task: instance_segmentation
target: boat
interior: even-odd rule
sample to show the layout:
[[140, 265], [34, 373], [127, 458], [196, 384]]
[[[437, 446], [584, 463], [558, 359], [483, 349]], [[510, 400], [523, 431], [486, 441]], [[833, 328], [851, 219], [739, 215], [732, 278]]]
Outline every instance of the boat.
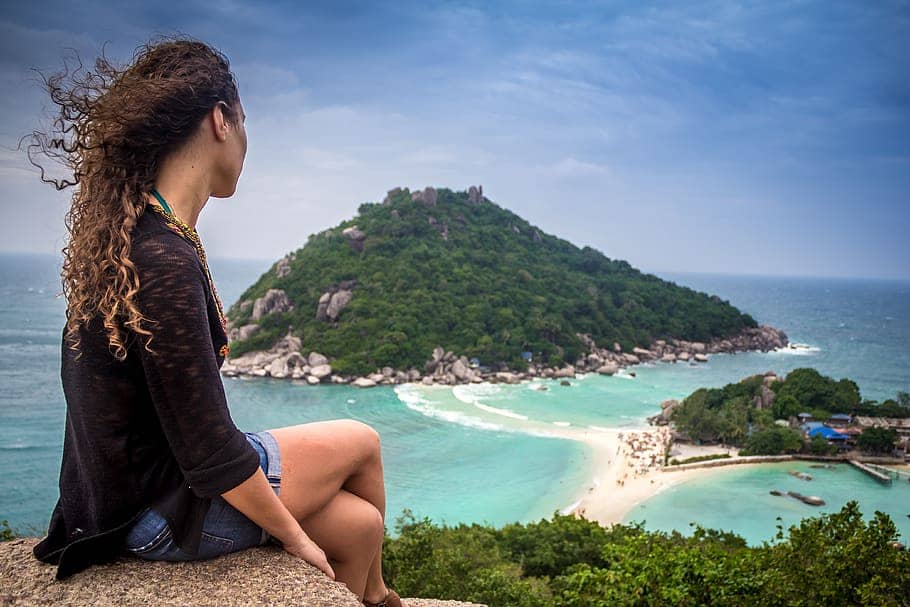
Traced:
[[817, 496], [806, 496], [796, 492], [788, 491], [786, 494], [797, 499], [808, 505], [816, 506], [820, 506], [825, 505], [825, 501]]
[[810, 474], [794, 470], [787, 472], [792, 476], [794, 476], [802, 480], [811, 481], [813, 477]]

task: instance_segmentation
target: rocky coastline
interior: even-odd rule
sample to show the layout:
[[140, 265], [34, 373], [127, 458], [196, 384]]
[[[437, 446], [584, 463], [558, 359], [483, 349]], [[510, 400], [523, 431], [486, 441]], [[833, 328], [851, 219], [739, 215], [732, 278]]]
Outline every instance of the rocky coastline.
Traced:
[[636, 347], [626, 353], [617, 342], [609, 348], [600, 347], [587, 335], [578, 335], [588, 352], [572, 364], [557, 368], [530, 362], [526, 371], [517, 371], [504, 365], [494, 368], [472, 365], [467, 357], [436, 347], [422, 369], [411, 368], [404, 370], [385, 367], [365, 376], [349, 376], [335, 373], [328, 358], [319, 352], [305, 352], [300, 338], [288, 334], [268, 350], [249, 352], [235, 358], [225, 360], [220, 372], [227, 377], [268, 377], [293, 380], [311, 385], [324, 384], [350, 384], [361, 388], [409, 383], [452, 385], [474, 383], [516, 383], [537, 378], [558, 379], [573, 379], [577, 373], [615, 374], [626, 368], [646, 362], [684, 363], [695, 364], [706, 362], [710, 354], [756, 351], [767, 352], [788, 346], [788, 339], [784, 331], [765, 325], [760, 325], [726, 338], [716, 338], [708, 342], [696, 342], [673, 339], [656, 341], [646, 348]]

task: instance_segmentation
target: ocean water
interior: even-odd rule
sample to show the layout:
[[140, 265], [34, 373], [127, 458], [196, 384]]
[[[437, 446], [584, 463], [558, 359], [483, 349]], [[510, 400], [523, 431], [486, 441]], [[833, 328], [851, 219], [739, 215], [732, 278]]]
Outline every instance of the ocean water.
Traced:
[[[734, 531], [754, 546], [774, 538], [779, 523], [785, 531], [805, 517], [838, 511], [850, 500], [858, 501], [865, 520], [871, 519], [876, 510], [889, 514], [906, 544], [910, 536], [910, 483], [905, 473], [888, 487], [847, 464], [839, 464], [831, 469], [812, 468], [811, 462], [783, 462], [768, 464], [731, 466], [717, 469], [708, 476], [700, 477], [672, 487], [637, 506], [625, 517], [624, 522], [642, 521], [646, 529], [688, 532], [692, 530], [690, 523], [697, 523], [703, 527]], [[770, 491], [775, 489], [785, 493], [789, 491], [820, 497], [826, 502], [824, 506], [810, 506], [790, 497], [770, 495]], [[811, 474], [813, 480], [805, 481], [791, 475], [791, 470]]]
[[[552, 381], [518, 385], [476, 385], [451, 388], [404, 386], [362, 390], [341, 386], [307, 386], [272, 379], [224, 379], [234, 420], [246, 431], [329, 419], [354, 418], [373, 425], [382, 435], [390, 530], [403, 508], [441, 523], [484, 522], [499, 525], [507, 522], [537, 520], [573, 503], [592, 480], [591, 455], [582, 443], [547, 436], [551, 429], [642, 428], [664, 398], [681, 398], [699, 386], [720, 386], [750, 374], [773, 370], [782, 373], [805, 365], [827, 374], [856, 380], [866, 398], [884, 399], [910, 386], [910, 284], [902, 282], [663, 274], [664, 278], [721, 296], [762, 322], [784, 329], [793, 341], [810, 345], [804, 352], [746, 353], [712, 356], [707, 364], [650, 364], [637, 367], [634, 379], [625, 373], [612, 377], [582, 376], [566, 388]], [[0, 517], [24, 531], [42, 532], [55, 500], [65, 408], [59, 381], [59, 353], [65, 303], [54, 295], [59, 291], [57, 260], [48, 256], [0, 255], [0, 472]], [[779, 497], [758, 508], [754, 495], [767, 495], [769, 481], [762, 465], [723, 472], [667, 490], [636, 508], [626, 520], [645, 520], [646, 528], [690, 530], [689, 522], [738, 531], [754, 543], [773, 536], [776, 515], [794, 521], [820, 511]], [[905, 538], [910, 537], [910, 521], [904, 512], [910, 499], [898, 482], [891, 490], [849, 470], [837, 478], [848, 482], [829, 497], [816, 487], [836, 487], [835, 476], [801, 492], [822, 495], [833, 509], [842, 496], [856, 496], [865, 515], [878, 508], [892, 513]], [[224, 302], [232, 302], [270, 265], [270, 261], [212, 260], [212, 271]], [[709, 495], [724, 495], [723, 506], [701, 507]]]

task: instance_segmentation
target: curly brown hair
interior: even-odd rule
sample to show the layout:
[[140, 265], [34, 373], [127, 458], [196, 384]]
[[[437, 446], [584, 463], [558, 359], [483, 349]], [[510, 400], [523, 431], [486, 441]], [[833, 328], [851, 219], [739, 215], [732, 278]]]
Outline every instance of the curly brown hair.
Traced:
[[[146, 325], [154, 323], [142, 315], [135, 300], [139, 287], [138, 273], [130, 259], [132, 229], [147, 206], [147, 195], [154, 187], [162, 160], [189, 140], [207, 113], [220, 103], [228, 121], [234, 122], [239, 93], [226, 56], [210, 46], [197, 40], [169, 37], [140, 46], [127, 66], [119, 69], [101, 53], [92, 70], [84, 68], [76, 55], [77, 66], [48, 77], [41, 74], [43, 85], [59, 110], [50, 133], [34, 132], [28, 149], [30, 162], [41, 170], [41, 179], [60, 190], [76, 185], [66, 219], [69, 240], [63, 250], [62, 283], [67, 302], [66, 338], [71, 348], [79, 350], [79, 327], [100, 314], [112, 354], [119, 360], [126, 359], [128, 332], [147, 336], [146, 349], [153, 334]], [[57, 160], [73, 173], [70, 179], [49, 179], [35, 155]]]

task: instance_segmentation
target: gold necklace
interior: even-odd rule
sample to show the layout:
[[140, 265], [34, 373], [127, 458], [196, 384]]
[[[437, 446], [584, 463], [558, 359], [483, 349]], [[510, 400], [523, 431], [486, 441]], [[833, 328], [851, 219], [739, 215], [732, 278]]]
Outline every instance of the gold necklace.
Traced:
[[[203, 265], [211, 291], [217, 305], [220, 324], [227, 339], [227, 319], [224, 313], [222, 303], [219, 296], [207, 262], [205, 251], [197, 231], [183, 222], [174, 214], [155, 204], [148, 204], [152, 209], [165, 218], [167, 225], [174, 231], [190, 242], [194, 247]], [[221, 347], [219, 353], [224, 359], [228, 356], [231, 346], [227, 343]]]

